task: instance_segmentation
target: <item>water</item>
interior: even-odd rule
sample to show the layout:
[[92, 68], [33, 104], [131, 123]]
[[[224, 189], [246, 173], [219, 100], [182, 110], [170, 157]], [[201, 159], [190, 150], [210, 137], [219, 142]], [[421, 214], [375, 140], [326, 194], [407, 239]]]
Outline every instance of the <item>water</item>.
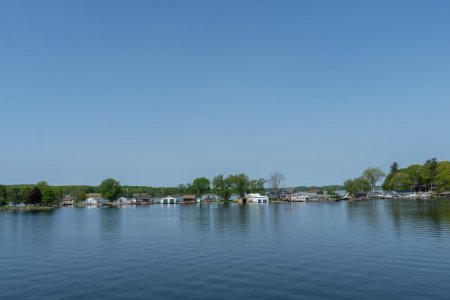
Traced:
[[194, 205], [128, 207], [124, 208], [62, 208], [49, 212], [0, 212], [0, 299], [7, 299], [203, 299], [450, 299], [450, 200], [378, 200], [358, 203], [275, 203], [267, 205], [207, 205], [199, 207]]

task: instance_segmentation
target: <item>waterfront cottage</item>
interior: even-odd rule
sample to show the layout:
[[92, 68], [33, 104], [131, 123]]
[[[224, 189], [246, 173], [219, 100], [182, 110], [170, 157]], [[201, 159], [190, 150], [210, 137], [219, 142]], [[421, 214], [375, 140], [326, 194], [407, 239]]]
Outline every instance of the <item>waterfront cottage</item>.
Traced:
[[68, 195], [64, 195], [64, 197], [62, 199], [61, 205], [73, 205], [76, 200], [76, 197], [75, 197]]
[[144, 193], [140, 193], [138, 194], [133, 194], [133, 198], [137, 201], [135, 202], [141, 204], [146, 204], [153, 203], [154, 201], [151, 195]]
[[182, 198], [182, 202], [185, 203], [195, 203], [196, 201], [196, 196], [192, 194], [188, 195], [183, 195]]
[[247, 202], [260, 203], [268, 203], [269, 201], [268, 196], [263, 196], [258, 193], [253, 193], [255, 194], [247, 194], [246, 197]]
[[175, 204], [179, 202], [179, 199], [178, 199], [174, 197], [168, 196], [169, 197], [165, 197], [160, 200], [160, 203], [163, 204]]

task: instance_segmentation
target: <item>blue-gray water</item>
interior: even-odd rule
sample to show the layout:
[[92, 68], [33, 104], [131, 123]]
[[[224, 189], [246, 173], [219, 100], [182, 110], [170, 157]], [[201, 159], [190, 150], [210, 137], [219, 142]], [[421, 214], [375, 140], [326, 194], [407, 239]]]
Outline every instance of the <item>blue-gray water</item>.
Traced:
[[199, 207], [194, 205], [128, 207], [124, 208], [62, 208], [49, 212], [0, 212], [0, 299], [231, 299], [450, 299], [450, 200], [426, 200], [418, 201], [380, 200], [359, 203], [275, 203], [267, 205], [207, 205]]

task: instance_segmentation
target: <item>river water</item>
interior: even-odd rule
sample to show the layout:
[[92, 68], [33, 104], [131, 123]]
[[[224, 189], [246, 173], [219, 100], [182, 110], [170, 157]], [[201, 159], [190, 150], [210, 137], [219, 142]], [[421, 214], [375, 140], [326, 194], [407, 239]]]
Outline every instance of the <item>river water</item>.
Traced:
[[53, 211], [29, 212], [0, 212], [0, 299], [285, 299], [450, 299], [450, 200], [377, 200], [364, 202], [316, 203], [281, 203], [237, 205], [155, 205], [138, 207], [132, 206], [120, 208], [60, 208]]

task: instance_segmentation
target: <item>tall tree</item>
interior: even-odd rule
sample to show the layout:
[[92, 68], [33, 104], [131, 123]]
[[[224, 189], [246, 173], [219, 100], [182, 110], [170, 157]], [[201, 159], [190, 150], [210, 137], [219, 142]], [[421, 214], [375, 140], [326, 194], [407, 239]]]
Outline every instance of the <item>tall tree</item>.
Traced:
[[235, 175], [230, 175], [227, 179], [231, 186], [232, 192], [239, 194], [242, 197], [244, 197], [248, 190], [249, 186], [249, 180], [248, 176], [242, 173]]
[[397, 162], [395, 162], [391, 165], [390, 169], [390, 173], [392, 174], [395, 173], [399, 170], [399, 166]]
[[379, 168], [375, 168], [369, 167], [363, 172], [363, 176], [370, 184], [372, 188], [372, 192], [374, 192], [375, 191], [376, 183], [382, 179], [384, 176], [385, 178], [385, 173]]
[[273, 172], [270, 176], [267, 182], [268, 182], [269, 186], [272, 190], [272, 191], [276, 193], [277, 197], [279, 197], [280, 192], [281, 184], [284, 179], [284, 175], [279, 172]]
[[412, 183], [411, 177], [410, 177], [408, 173], [400, 171], [394, 174], [390, 182], [391, 185], [394, 190], [407, 190], [411, 189]]
[[35, 205], [40, 204], [42, 201], [42, 194], [40, 190], [36, 185], [31, 191], [28, 196], [28, 202]]
[[370, 190], [371, 188], [371, 183], [365, 178], [361, 176], [353, 179], [347, 179], [344, 183], [344, 189], [349, 193], [354, 196], [359, 192], [366, 192]]
[[438, 162], [436, 158], [432, 158], [432, 159], [427, 160], [423, 166], [423, 175], [426, 185], [427, 185], [432, 189], [437, 175], [438, 167]]
[[48, 186], [44, 188], [42, 192], [42, 202], [46, 205], [51, 205], [56, 203], [56, 195], [52, 188]]
[[225, 179], [223, 175], [222, 174], [217, 176], [213, 179], [213, 187], [216, 193], [225, 201], [229, 200], [231, 196], [231, 184], [229, 180]]
[[422, 188], [422, 185], [426, 184], [425, 183], [425, 181], [423, 173], [423, 166], [419, 164], [415, 164], [411, 165], [406, 168], [402, 169], [402, 171], [406, 172], [410, 177], [412, 181], [414, 189], [418, 190]]
[[260, 193], [264, 193], [265, 189], [264, 190], [264, 185], [266, 181], [265, 179], [261, 178], [259, 179], [250, 180], [249, 185], [249, 192]]
[[192, 190], [194, 190], [196, 197], [201, 197], [202, 195], [210, 190], [211, 184], [210, 180], [204, 177], [199, 177], [201, 178], [196, 178], [193, 182], [191, 186]]
[[44, 188], [48, 187], [48, 182], [46, 181], [41, 181], [37, 183], [36, 185], [42, 192], [44, 189]]
[[118, 198], [122, 195], [122, 189], [119, 181], [116, 180], [112, 178], [109, 178], [102, 181], [99, 187], [100, 192], [102, 196], [112, 202]]

